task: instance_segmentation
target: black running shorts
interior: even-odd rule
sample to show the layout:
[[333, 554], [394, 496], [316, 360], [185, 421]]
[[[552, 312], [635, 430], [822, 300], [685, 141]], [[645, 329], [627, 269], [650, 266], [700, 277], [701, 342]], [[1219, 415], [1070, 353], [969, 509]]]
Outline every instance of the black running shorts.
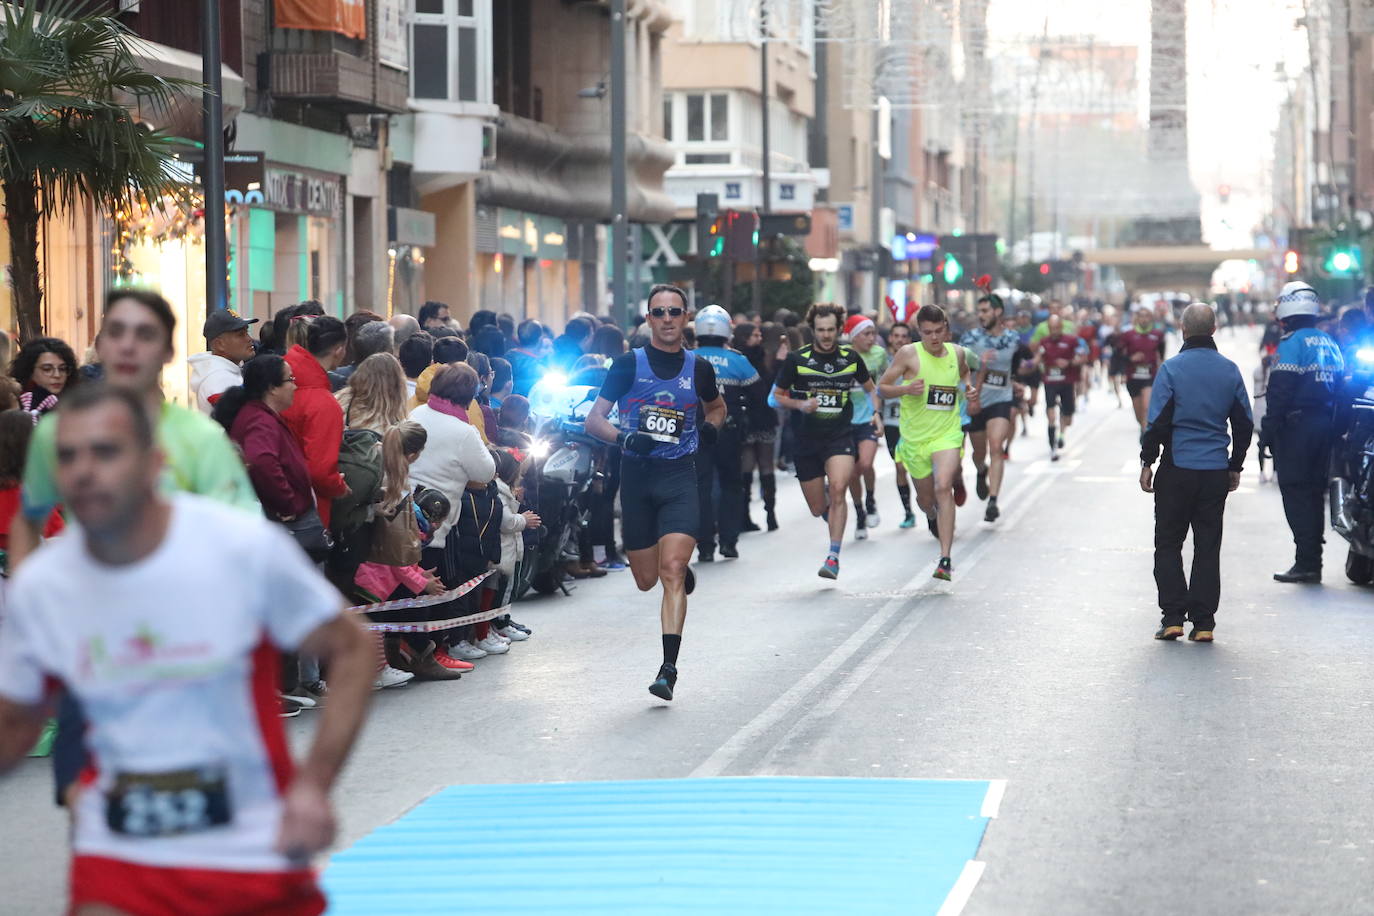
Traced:
[[1153, 380], [1149, 379], [1127, 379], [1127, 389], [1129, 396], [1133, 399], [1146, 390], [1150, 389], [1153, 385]]
[[1044, 384], [1045, 396], [1045, 405], [1047, 409], [1054, 409], [1058, 407], [1064, 417], [1070, 417], [1074, 415], [1076, 406], [1075, 397], [1075, 385], [1071, 382], [1061, 382]]
[[970, 424], [966, 428], [969, 433], [986, 431], [988, 420], [999, 418], [1010, 421], [1015, 405], [1009, 401], [985, 407], [977, 414], [971, 415]]
[[826, 462], [831, 458], [837, 456], [847, 456], [854, 457], [857, 453], [854, 436], [848, 429], [838, 436], [827, 439], [815, 439], [803, 435], [797, 437], [794, 449], [794, 464], [797, 478], [801, 483], [824, 476]]
[[691, 456], [675, 459], [648, 459], [626, 454], [622, 461], [620, 489], [623, 546], [628, 551], [648, 549], [654, 546], [667, 534], [683, 534], [697, 538], [700, 514], [695, 459]]

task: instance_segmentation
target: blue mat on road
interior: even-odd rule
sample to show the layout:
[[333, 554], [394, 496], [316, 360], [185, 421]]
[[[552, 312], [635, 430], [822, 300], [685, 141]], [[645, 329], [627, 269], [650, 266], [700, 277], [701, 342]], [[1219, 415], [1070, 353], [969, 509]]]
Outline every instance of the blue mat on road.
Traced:
[[432, 914], [536, 913], [789, 912], [935, 914], [980, 844], [987, 821], [980, 812], [990, 784], [986, 781], [768, 777], [575, 783], [453, 786], [440, 791], [394, 822], [379, 828], [332, 858], [323, 878], [332, 916], [424, 916]]

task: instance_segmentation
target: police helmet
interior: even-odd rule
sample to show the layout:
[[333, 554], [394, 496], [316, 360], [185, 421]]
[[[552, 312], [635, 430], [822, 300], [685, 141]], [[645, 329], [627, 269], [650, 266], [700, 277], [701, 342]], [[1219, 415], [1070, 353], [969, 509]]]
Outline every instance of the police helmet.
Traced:
[[1316, 316], [1320, 314], [1321, 304], [1317, 293], [1311, 286], [1302, 281], [1291, 281], [1284, 286], [1276, 300], [1276, 316], [1280, 321], [1297, 316]]
[[718, 305], [708, 305], [699, 311], [695, 318], [695, 333], [698, 338], [709, 337], [724, 338], [728, 339], [731, 335], [731, 321], [729, 313], [723, 308]]

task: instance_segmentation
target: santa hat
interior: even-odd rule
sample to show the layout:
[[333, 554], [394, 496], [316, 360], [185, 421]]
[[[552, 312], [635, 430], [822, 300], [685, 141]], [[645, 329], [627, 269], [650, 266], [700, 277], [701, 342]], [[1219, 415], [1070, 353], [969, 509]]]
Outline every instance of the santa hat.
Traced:
[[876, 328], [871, 318], [861, 315], [856, 314], [849, 317], [844, 326], [844, 333], [852, 341], [857, 334], [869, 329]]

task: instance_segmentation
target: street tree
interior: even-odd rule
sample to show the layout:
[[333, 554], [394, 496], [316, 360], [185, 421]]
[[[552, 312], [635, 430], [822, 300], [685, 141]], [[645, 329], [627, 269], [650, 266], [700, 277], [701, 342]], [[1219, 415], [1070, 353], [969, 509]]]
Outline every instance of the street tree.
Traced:
[[10, 238], [11, 277], [20, 338], [27, 341], [42, 336], [42, 284], [38, 260], [39, 227], [42, 217], [88, 205], [108, 215], [130, 209], [139, 198], [159, 204], [167, 196], [184, 201], [189, 189], [168, 167], [175, 151], [172, 137], [141, 122], [139, 115], [164, 111], [177, 95], [198, 84], [160, 77], [141, 68], [137, 62], [138, 37], [91, 0], [19, 0], [0, 4], [0, 177]]

